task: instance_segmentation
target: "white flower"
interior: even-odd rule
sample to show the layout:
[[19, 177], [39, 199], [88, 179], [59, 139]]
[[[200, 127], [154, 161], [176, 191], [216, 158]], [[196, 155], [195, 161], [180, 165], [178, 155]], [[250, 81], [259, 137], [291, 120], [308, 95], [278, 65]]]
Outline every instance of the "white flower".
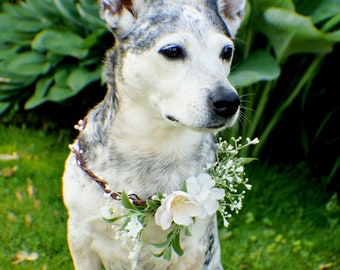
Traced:
[[250, 145], [255, 145], [259, 143], [259, 139], [257, 138], [256, 138], [252, 140], [250, 138], [246, 138], [247, 143]]
[[133, 216], [130, 221], [126, 226], [125, 228], [128, 232], [127, 235], [132, 238], [137, 238], [138, 235], [140, 231], [144, 228], [142, 224], [140, 222], [137, 216]]
[[219, 204], [218, 200], [222, 200], [225, 195], [225, 189], [215, 188], [215, 182], [209, 174], [203, 173], [196, 177], [191, 177], [186, 180], [186, 182], [188, 193], [194, 197], [195, 202], [202, 206], [204, 211], [197, 217], [204, 218], [208, 215], [214, 214], [219, 208]]
[[181, 191], [176, 191], [171, 194], [162, 200], [161, 205], [157, 210], [155, 214], [155, 221], [157, 225], [161, 226], [163, 230], [168, 229], [171, 225], [172, 221], [179, 225], [190, 226], [193, 222], [192, 217], [195, 217], [201, 215], [203, 211], [202, 207], [195, 202], [191, 200], [194, 199], [188, 193]]

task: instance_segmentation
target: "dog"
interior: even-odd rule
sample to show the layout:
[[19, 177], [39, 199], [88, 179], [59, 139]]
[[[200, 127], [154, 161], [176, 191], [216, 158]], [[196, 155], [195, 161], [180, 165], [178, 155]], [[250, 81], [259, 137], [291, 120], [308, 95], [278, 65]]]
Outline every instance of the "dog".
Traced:
[[[215, 161], [215, 133], [234, 124], [238, 117], [240, 106], [240, 100], [235, 89], [228, 80], [234, 49], [233, 40], [242, 20], [246, 0], [100, 0], [100, 14], [114, 34], [116, 44], [107, 52], [105, 69], [108, 90], [104, 100], [91, 110], [84, 119], [75, 143], [81, 149], [71, 152], [66, 162], [63, 178], [63, 199], [69, 214], [68, 225], [68, 242], [74, 265], [77, 270], [118, 269], [223, 269], [221, 264], [216, 215], [197, 220], [190, 229], [192, 236], [181, 236], [181, 244], [185, 254], [181, 256], [173, 255], [170, 261], [154, 256], [154, 247], [146, 241], [139, 253], [135, 267], [128, 256], [134, 246], [134, 242], [118, 240], [111, 224], [104, 222], [100, 210], [108, 201], [103, 195], [103, 184], [93, 181], [94, 175], [105, 180], [113, 191], [125, 191], [145, 199], [159, 192], [167, 194], [180, 189], [185, 178], [199, 175], [207, 164]], [[166, 238], [166, 234], [161, 227], [154, 225], [146, 234], [145, 239], [153, 243]], [[82, 168], [81, 162], [93, 175]]]

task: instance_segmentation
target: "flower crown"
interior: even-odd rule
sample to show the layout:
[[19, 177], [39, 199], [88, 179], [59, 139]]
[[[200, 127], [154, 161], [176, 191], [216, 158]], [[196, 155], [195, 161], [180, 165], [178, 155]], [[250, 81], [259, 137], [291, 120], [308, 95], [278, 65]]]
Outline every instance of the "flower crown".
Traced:
[[[191, 236], [190, 227], [197, 219], [202, 219], [220, 212], [224, 226], [228, 227], [229, 223], [227, 219], [231, 217], [231, 212], [237, 213], [241, 210], [245, 192], [253, 187], [245, 176], [244, 165], [254, 160], [254, 158], [238, 157], [240, 150], [260, 142], [257, 138], [251, 140], [247, 137], [245, 145], [240, 144], [242, 137], [232, 139], [230, 144], [220, 138], [217, 144], [216, 156], [218, 160], [213, 164], [208, 164], [203, 173], [196, 177], [192, 176], [185, 180], [180, 191], [173, 191], [170, 195], [158, 193], [146, 200], [140, 199], [138, 195], [112, 191], [106, 181], [99, 178], [90, 170], [84, 164], [81, 157], [82, 151], [79, 142], [69, 146], [76, 155], [77, 164], [95, 181], [103, 188], [104, 195], [107, 199], [107, 204], [101, 208], [102, 219], [112, 224], [117, 239], [127, 237], [135, 242], [135, 246], [128, 257], [136, 264], [139, 252], [144, 243], [141, 235], [153, 216], [155, 224], [168, 233], [165, 242], [151, 244], [161, 251], [154, 255], [170, 261], [173, 251], [179, 256], [183, 255], [180, 238], [182, 235]], [[80, 120], [75, 128], [81, 131], [85, 125], [84, 121]], [[115, 202], [120, 202], [119, 208]]]

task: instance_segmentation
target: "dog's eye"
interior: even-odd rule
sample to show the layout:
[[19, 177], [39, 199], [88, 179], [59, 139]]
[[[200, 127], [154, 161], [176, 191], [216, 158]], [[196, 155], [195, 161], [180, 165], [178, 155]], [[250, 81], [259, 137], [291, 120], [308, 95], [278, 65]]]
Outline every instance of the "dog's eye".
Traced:
[[233, 55], [233, 46], [229, 45], [228, 45], [224, 47], [221, 54], [221, 58], [224, 60], [229, 62], [231, 59]]
[[159, 53], [166, 57], [170, 59], [180, 59], [184, 58], [185, 54], [183, 49], [179, 46], [175, 45], [167, 45], [159, 50]]

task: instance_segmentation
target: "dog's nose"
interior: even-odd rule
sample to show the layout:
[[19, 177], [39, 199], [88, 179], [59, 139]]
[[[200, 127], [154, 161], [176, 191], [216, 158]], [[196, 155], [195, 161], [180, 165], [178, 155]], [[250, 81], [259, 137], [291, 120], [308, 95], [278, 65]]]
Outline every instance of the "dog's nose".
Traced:
[[222, 88], [218, 90], [213, 92], [210, 96], [210, 100], [215, 113], [220, 116], [225, 117], [229, 117], [235, 114], [237, 111], [240, 105], [240, 100], [237, 94], [233, 91]]

